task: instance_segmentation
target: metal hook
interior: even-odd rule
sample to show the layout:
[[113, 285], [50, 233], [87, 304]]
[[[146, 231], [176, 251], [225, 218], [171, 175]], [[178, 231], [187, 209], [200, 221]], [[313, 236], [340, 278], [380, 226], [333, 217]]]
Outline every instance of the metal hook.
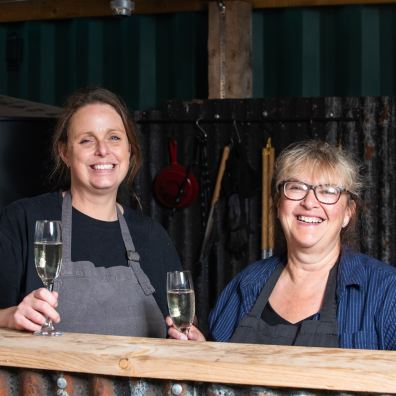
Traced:
[[237, 124], [236, 120], [234, 118], [233, 122], [233, 126], [235, 130], [237, 138], [237, 143], [240, 144], [242, 140], [240, 134]]
[[225, 12], [226, 7], [224, 1], [220, 0], [219, 2], [218, 0], [218, 7], [220, 12], [223, 13]]
[[199, 122], [203, 119], [199, 118], [198, 118], [195, 123], [197, 127], [201, 133], [201, 136], [196, 135], [198, 136], [197, 137], [201, 142], [205, 142], [207, 139], [207, 134], [205, 130], [202, 127]]

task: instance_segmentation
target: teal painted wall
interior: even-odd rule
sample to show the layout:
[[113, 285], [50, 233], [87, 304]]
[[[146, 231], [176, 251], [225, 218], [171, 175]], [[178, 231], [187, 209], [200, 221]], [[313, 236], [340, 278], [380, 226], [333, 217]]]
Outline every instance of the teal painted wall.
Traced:
[[[144, 110], [154, 107], [168, 99], [188, 100], [192, 98], [207, 98], [207, 18], [205, 13], [180, 13], [148, 16], [142, 15], [125, 18], [97, 18], [0, 24], [0, 94], [7, 95], [50, 104], [61, 105], [67, 95], [80, 86], [93, 85], [101, 85], [120, 93], [127, 103], [135, 109]], [[22, 40], [22, 59], [16, 70], [9, 70], [7, 59], [7, 38], [14, 35]]]
[[[66, 96], [78, 87], [86, 85], [102, 85], [121, 94], [130, 106], [141, 111], [161, 106], [168, 99], [186, 100], [207, 98], [207, 14], [203, 12], [153, 15], [134, 15], [128, 18], [97, 18], [0, 24], [0, 94], [8, 95], [60, 106]], [[300, 8], [262, 9], [253, 11], [253, 97], [290, 96], [396, 96], [395, 66], [396, 46], [396, 5], [376, 5], [372, 6], [347, 6]], [[22, 59], [16, 70], [10, 70], [7, 61], [7, 39], [13, 35], [22, 41]]]
[[254, 97], [283, 96], [391, 96], [396, 94], [395, 70], [396, 42], [396, 5], [377, 5], [375, 6], [349, 6], [275, 9], [255, 11], [253, 15], [253, 59]]

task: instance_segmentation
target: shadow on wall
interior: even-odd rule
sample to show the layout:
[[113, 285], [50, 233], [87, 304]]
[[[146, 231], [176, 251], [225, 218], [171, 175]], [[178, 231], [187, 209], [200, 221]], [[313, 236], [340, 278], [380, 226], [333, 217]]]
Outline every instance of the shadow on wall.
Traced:
[[51, 138], [55, 120], [50, 118], [18, 118], [0, 118], [0, 209], [17, 199], [32, 196], [49, 191], [51, 187], [49, 180], [49, 175], [51, 171], [51, 162], [50, 158], [51, 142]]

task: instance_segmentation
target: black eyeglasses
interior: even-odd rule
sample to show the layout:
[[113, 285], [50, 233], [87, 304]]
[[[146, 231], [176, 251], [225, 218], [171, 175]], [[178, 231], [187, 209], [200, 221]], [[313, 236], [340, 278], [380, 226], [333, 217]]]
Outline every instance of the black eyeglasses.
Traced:
[[299, 201], [305, 199], [311, 189], [312, 189], [317, 200], [321, 203], [330, 205], [337, 203], [342, 193], [349, 192], [344, 188], [328, 184], [320, 185], [311, 185], [303, 182], [297, 181], [285, 181], [279, 184], [279, 189], [282, 185], [284, 194], [287, 199], [295, 201]]

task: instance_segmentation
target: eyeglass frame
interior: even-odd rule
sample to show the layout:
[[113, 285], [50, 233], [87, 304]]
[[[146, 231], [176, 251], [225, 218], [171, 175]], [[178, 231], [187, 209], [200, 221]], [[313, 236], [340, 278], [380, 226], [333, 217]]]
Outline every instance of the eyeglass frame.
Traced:
[[[324, 184], [312, 185], [301, 181], [295, 180], [287, 180], [280, 182], [278, 185], [278, 192], [281, 186], [282, 187], [283, 193], [286, 199], [294, 201], [301, 201], [305, 199], [308, 195], [310, 190], [312, 190], [317, 201], [321, 203], [321, 204], [330, 205], [334, 205], [338, 202], [340, 198], [343, 193], [352, 193], [345, 188], [329, 184]], [[332, 203], [324, 202], [320, 200], [317, 196], [316, 192], [316, 188], [318, 187], [327, 186], [325, 185], [334, 187], [338, 192], [338, 197], [336, 201]], [[285, 187], [286, 183], [299, 183], [307, 187], [308, 187], [305, 194], [302, 198], [298, 199], [289, 198], [286, 194]]]

